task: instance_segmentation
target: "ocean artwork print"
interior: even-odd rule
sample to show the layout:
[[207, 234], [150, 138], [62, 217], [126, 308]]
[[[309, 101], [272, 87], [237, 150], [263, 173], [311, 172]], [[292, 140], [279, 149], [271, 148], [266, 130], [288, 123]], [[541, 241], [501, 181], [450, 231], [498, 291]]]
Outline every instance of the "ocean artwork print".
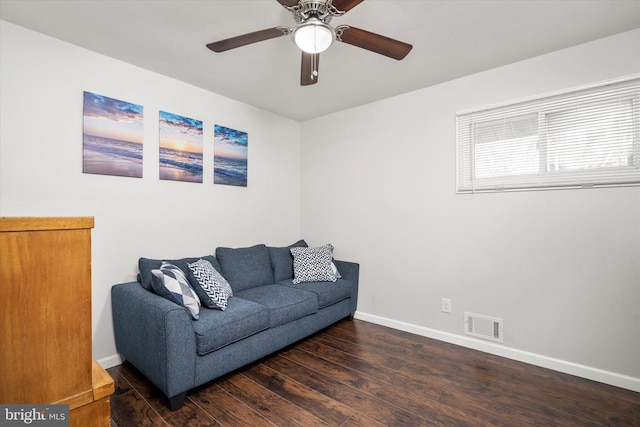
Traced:
[[248, 134], [244, 132], [221, 126], [216, 124], [214, 131], [214, 184], [237, 186], [247, 187], [248, 155]]
[[159, 112], [159, 166], [160, 180], [168, 180], [203, 183], [203, 125], [201, 121], [162, 111]]
[[143, 107], [138, 105], [85, 91], [84, 96], [83, 129], [83, 173], [121, 176], [142, 178], [143, 169]]

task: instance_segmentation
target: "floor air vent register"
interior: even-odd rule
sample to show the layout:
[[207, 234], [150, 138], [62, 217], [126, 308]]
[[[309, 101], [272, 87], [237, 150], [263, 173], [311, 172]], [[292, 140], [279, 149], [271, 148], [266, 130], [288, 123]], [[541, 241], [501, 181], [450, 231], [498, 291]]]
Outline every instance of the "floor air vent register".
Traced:
[[496, 318], [472, 313], [465, 312], [465, 334], [484, 339], [497, 342], [503, 342], [503, 319]]

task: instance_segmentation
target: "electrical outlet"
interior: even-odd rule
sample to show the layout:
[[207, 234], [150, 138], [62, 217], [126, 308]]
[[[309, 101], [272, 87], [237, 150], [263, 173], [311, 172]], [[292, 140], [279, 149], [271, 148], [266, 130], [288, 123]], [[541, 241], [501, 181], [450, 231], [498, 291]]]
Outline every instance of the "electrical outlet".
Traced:
[[452, 303], [450, 298], [442, 298], [442, 312], [449, 313], [451, 313], [452, 309]]

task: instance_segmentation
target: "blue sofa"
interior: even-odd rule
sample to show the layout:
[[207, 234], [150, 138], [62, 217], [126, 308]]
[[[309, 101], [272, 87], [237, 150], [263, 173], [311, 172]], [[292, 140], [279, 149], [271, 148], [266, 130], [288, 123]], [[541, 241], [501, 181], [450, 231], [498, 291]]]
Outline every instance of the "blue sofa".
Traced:
[[[111, 292], [115, 340], [118, 353], [148, 378], [168, 397], [171, 410], [182, 408], [187, 391], [279, 350], [344, 318], [352, 319], [356, 309], [358, 293], [359, 265], [353, 262], [333, 261], [341, 276], [334, 282], [306, 282], [293, 285], [294, 273], [291, 247], [306, 247], [304, 240], [287, 247], [270, 247], [259, 245], [246, 248], [218, 248], [215, 256], [202, 256], [227, 280], [233, 291], [224, 311], [201, 307], [196, 321], [186, 308], [153, 292], [151, 270], [159, 268], [163, 260], [140, 259], [138, 281], [114, 285]], [[186, 258], [169, 261], [184, 270], [186, 264], [200, 258]]]

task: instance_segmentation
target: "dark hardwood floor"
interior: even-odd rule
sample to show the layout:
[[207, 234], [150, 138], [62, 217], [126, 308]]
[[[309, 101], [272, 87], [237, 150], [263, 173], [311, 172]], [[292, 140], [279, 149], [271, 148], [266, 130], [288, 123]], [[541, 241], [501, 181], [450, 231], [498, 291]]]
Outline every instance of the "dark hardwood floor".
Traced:
[[564, 374], [358, 320], [345, 320], [280, 352], [224, 377], [190, 391], [182, 409], [172, 413], [168, 408], [166, 398], [132, 366], [126, 363], [107, 370], [115, 380], [116, 389], [111, 401], [112, 427], [145, 426], [350, 426], [479, 426], [492, 425], [515, 426], [640, 426], [640, 393], [630, 391]]

